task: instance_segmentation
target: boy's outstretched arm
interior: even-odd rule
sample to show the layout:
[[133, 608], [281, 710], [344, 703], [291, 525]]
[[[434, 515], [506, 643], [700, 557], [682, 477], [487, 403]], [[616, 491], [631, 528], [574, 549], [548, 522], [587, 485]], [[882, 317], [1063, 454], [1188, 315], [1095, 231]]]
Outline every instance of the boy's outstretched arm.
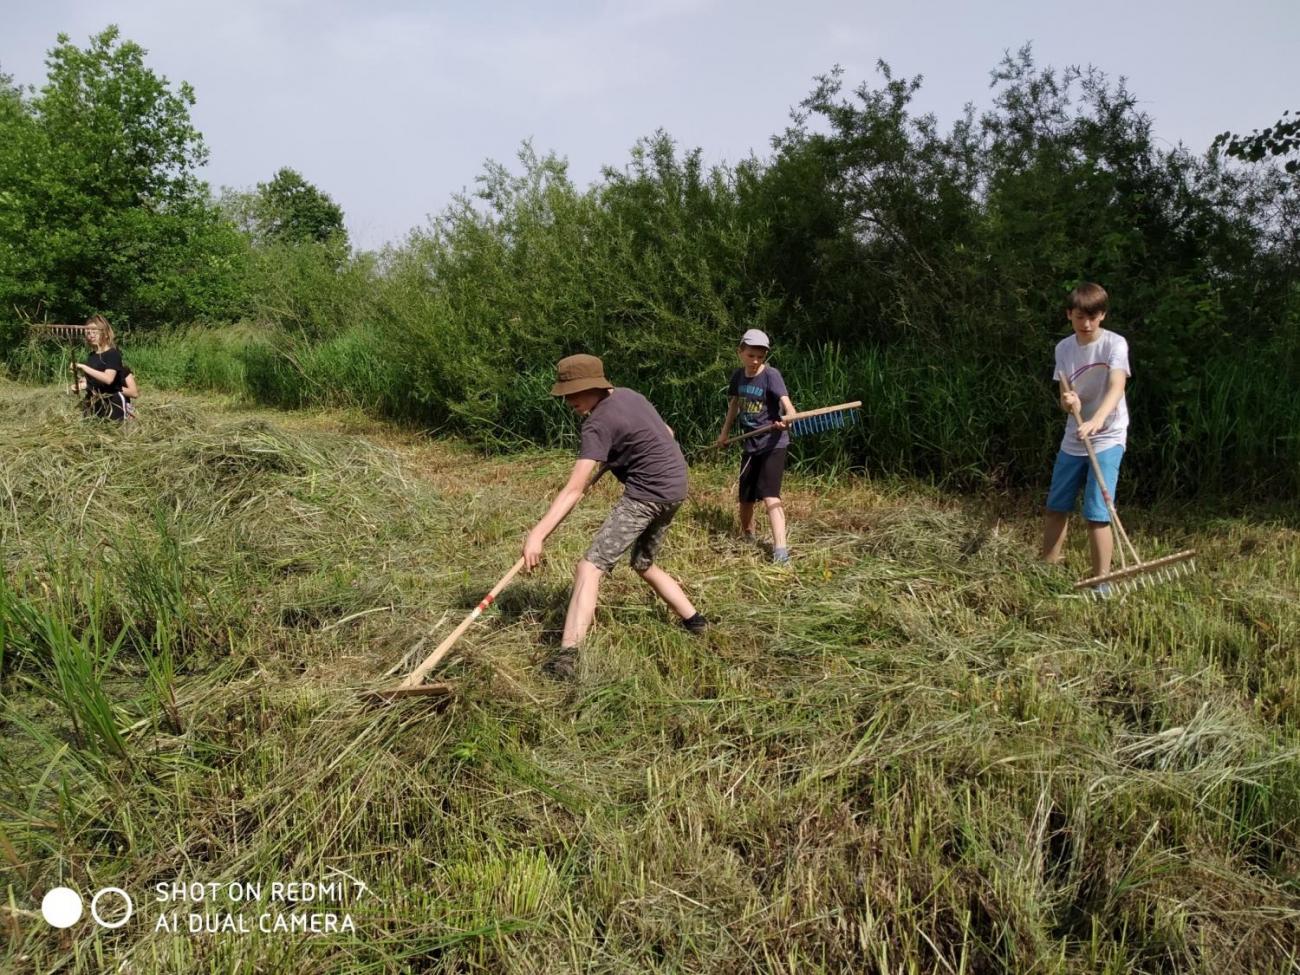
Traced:
[[729, 398], [729, 403], [728, 408], [721, 431], [716, 442], [720, 444], [726, 441], [732, 426], [738, 414], [739, 406], [739, 398], [734, 396]]
[[1080, 439], [1094, 435], [1104, 424], [1106, 420], [1114, 410], [1124, 394], [1127, 376], [1121, 369], [1111, 369], [1108, 376], [1106, 393], [1092, 417], [1079, 425], [1078, 432]]
[[546, 513], [530, 531], [524, 541], [522, 553], [526, 569], [530, 571], [539, 564], [545, 541], [564, 519], [583, 496], [587, 485], [599, 463], [595, 460], [579, 459], [575, 464], [567, 483], [556, 495]]

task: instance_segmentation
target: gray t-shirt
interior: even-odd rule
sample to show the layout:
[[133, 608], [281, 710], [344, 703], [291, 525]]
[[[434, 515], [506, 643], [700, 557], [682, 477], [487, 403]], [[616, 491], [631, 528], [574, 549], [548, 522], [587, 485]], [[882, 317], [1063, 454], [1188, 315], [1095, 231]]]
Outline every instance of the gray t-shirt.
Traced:
[[[1097, 338], [1087, 345], [1081, 345], [1073, 334], [1056, 344], [1054, 380], [1067, 375], [1080, 400], [1081, 412], [1085, 420], [1091, 419], [1105, 395], [1111, 369], [1119, 369], [1127, 376], [1131, 375], [1126, 339], [1116, 333], [1103, 328]], [[1115, 446], [1125, 446], [1129, 417], [1125, 397], [1121, 397], [1117, 405], [1101, 428], [1091, 438], [1094, 449], [1099, 452]], [[1087, 456], [1086, 446], [1077, 436], [1077, 425], [1070, 413], [1060, 449], [1073, 456]]]
[[681, 450], [653, 405], [638, 392], [625, 388], [614, 388], [583, 421], [579, 458], [607, 463], [614, 476], [625, 485], [625, 496], [632, 499], [659, 502], [680, 502], [685, 500], [687, 492], [687, 465]]

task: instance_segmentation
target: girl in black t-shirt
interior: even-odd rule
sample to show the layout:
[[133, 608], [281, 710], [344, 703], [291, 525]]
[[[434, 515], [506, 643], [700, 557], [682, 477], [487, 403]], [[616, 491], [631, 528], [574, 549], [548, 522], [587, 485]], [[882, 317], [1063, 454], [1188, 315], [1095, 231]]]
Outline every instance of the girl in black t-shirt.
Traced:
[[84, 387], [86, 395], [83, 410], [87, 415], [123, 421], [127, 415], [127, 401], [123, 391], [125, 373], [120, 352], [114, 345], [114, 333], [107, 319], [97, 313], [86, 321], [86, 340], [92, 351], [85, 362], [74, 365], [81, 375], [78, 380], [78, 389]]

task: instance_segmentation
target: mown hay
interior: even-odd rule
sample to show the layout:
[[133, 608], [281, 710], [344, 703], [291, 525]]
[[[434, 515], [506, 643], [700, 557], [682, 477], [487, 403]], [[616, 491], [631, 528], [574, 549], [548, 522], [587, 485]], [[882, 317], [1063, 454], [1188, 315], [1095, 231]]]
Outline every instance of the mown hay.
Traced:
[[[1300, 582], [1295, 529], [1245, 518], [1205, 521], [1181, 532], [1140, 511], [1128, 519], [1155, 544], [1203, 548], [1209, 572], [1178, 587], [1107, 605], [1070, 598], [1072, 576], [1032, 562], [1037, 512], [890, 483], [789, 484], [795, 567], [783, 570], [734, 538], [729, 471], [702, 466], [662, 559], [716, 624], [702, 640], [682, 633], [626, 567], [609, 578], [576, 686], [555, 687], [534, 668], [561, 625], [570, 568], [616, 494], [604, 484], [552, 538], [544, 571], [520, 581], [467, 637], [443, 674], [457, 682], [455, 699], [364, 709], [354, 691], [400, 679], [403, 655], [428, 631], [446, 632], [506, 568], [572, 461], [548, 452], [492, 459], [349, 419], [230, 412], [209, 399], [161, 398], [132, 430], [84, 423], [51, 394], [0, 384], [0, 532], [3, 536], [5, 641], [0, 796], [6, 814], [0, 856], [19, 914], [4, 908], [7, 967], [135, 970], [518, 971], [1288, 971], [1296, 964], [1300, 810], [1296, 588]], [[158, 882], [324, 880], [343, 869], [371, 891], [348, 899], [355, 935], [199, 937], [152, 931], [156, 905], [117, 933], [81, 925], [64, 939], [27, 912], [56, 881], [87, 891], [112, 883], [144, 895]], [[59, 681], [59, 665], [80, 661], [98, 698]], [[124, 743], [120, 751], [95, 730], [107, 718]]]

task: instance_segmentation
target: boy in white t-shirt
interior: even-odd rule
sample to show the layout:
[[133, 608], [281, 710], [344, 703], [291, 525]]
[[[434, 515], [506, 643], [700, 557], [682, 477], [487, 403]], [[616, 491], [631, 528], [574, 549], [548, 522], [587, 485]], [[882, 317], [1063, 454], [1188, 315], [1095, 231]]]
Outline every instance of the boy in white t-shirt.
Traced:
[[[1083, 437], [1090, 437], [1109, 495], [1114, 498], [1120, 463], [1125, 449], [1129, 418], [1124, 389], [1130, 373], [1127, 342], [1122, 336], [1101, 327], [1107, 313], [1108, 295], [1100, 285], [1085, 282], [1073, 290], [1067, 298], [1067, 316], [1075, 333], [1057, 343], [1054, 378], [1068, 377], [1073, 390], [1069, 392], [1061, 381], [1059, 403], [1069, 417], [1055, 464], [1047, 502], [1041, 557], [1048, 563], [1061, 562], [1068, 521], [1083, 488], [1083, 515], [1088, 527], [1093, 576], [1109, 572], [1113, 548], [1109, 511], [1088, 459]], [[1084, 423], [1077, 425], [1072, 412], [1078, 404]]]

